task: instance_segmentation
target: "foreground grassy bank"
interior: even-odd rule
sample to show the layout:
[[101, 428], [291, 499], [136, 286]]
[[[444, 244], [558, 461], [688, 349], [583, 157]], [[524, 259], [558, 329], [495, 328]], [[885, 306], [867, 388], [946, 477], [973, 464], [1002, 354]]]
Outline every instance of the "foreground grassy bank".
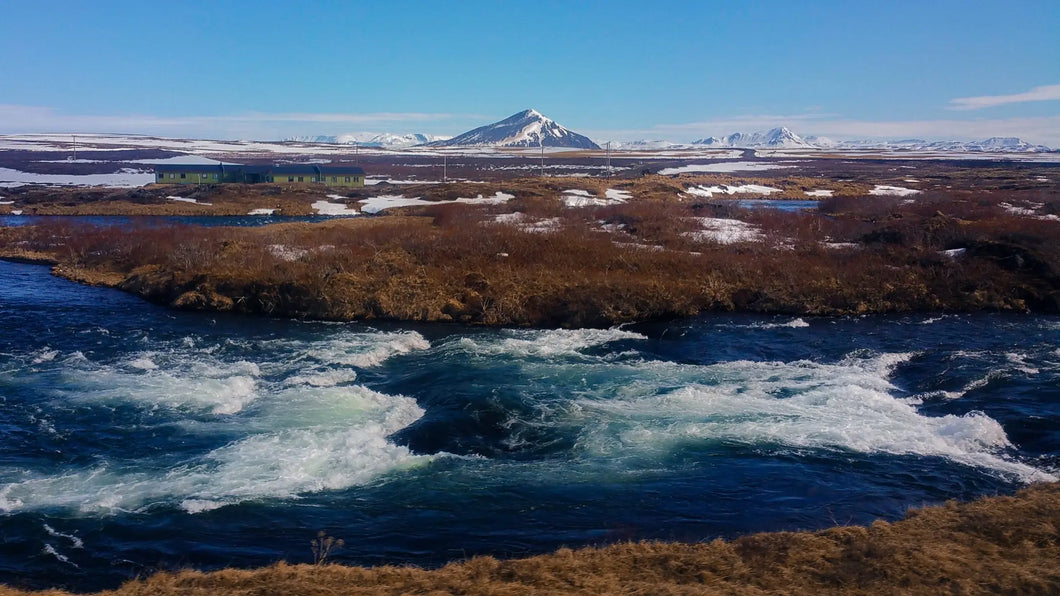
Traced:
[[[697, 544], [627, 543], [597, 549], [561, 550], [553, 554], [507, 561], [481, 556], [434, 570], [405, 567], [358, 568], [335, 565], [314, 566], [278, 564], [258, 570], [161, 573], [100, 594], [116, 595], [297, 594], [769, 594], [799, 593], [890, 594], [1060, 594], [1060, 484], [1041, 484], [1025, 489], [1012, 497], [992, 497], [965, 504], [949, 502], [944, 505], [909, 511], [905, 519], [895, 523], [878, 521], [867, 527], [838, 527], [818, 532], [784, 532], [756, 534], [731, 540]], [[66, 594], [60, 591], [29, 592], [0, 588], [0, 595]]]
[[634, 202], [569, 209], [552, 197], [529, 195], [498, 205], [441, 204], [407, 209], [400, 215], [248, 228], [151, 227], [99, 228], [62, 223], [0, 229], [0, 256], [54, 262], [56, 273], [73, 280], [119, 288], [154, 302], [178, 308], [332, 320], [445, 321], [489, 325], [586, 327], [693, 315], [705, 311], [737, 311], [802, 315], [838, 315], [916, 311], [1011, 311], [1060, 312], [1060, 221], [1056, 197], [1029, 216], [1019, 211], [1004, 192], [924, 194], [914, 202], [895, 197], [834, 198], [823, 201], [819, 212], [801, 213], [739, 209], [730, 201]]

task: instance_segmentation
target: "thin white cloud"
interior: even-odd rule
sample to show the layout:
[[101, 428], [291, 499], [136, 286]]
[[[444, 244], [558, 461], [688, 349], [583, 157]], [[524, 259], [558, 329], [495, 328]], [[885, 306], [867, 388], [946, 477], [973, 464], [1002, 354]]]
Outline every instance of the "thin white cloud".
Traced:
[[1060, 84], [1035, 87], [1028, 92], [1007, 95], [983, 96], [951, 99], [948, 108], [952, 110], [975, 110], [1009, 104], [1042, 101], [1060, 100]]
[[[460, 128], [464, 124], [481, 121], [484, 116], [472, 114], [397, 112], [359, 113], [275, 113], [253, 112], [220, 116], [184, 116], [168, 117], [145, 114], [101, 115], [68, 114], [49, 107], [0, 104], [0, 133], [64, 132], [141, 134], [184, 137], [273, 139], [288, 136], [320, 134], [338, 134], [351, 132], [338, 126], [356, 126], [360, 128], [391, 132], [394, 128], [403, 130], [410, 126], [432, 129]], [[434, 132], [431, 130], [417, 130], [414, 132]]]

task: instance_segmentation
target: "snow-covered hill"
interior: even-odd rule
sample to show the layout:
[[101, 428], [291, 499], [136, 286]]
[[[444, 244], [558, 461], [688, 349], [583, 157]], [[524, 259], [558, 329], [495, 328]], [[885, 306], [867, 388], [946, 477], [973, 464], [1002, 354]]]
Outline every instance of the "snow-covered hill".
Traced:
[[326, 135], [291, 137], [283, 140], [288, 141], [314, 143], [326, 143], [356, 145], [363, 147], [396, 148], [410, 147], [448, 138], [439, 136], [416, 133], [400, 134], [363, 132], [361, 133], [351, 133], [339, 135]]
[[589, 138], [566, 129], [533, 109], [528, 109], [503, 120], [471, 130], [447, 140], [428, 143], [429, 146], [445, 147], [454, 146], [530, 147], [561, 147], [599, 149], [598, 145]]
[[749, 134], [737, 132], [722, 138], [712, 137], [693, 141], [693, 145], [702, 145], [718, 147], [742, 147], [746, 148], [757, 147], [784, 148], [814, 148], [816, 147], [785, 127], [778, 127], [765, 132], [757, 132]]
[[744, 133], [734, 133], [725, 137], [710, 137], [694, 141], [692, 145], [714, 147], [766, 148], [794, 148], [848, 150], [889, 150], [1023, 153], [1049, 152], [1054, 150], [1046, 146], [1032, 144], [1015, 137], [995, 137], [978, 141], [928, 141], [920, 139], [906, 139], [894, 141], [868, 140], [854, 140], [834, 141], [828, 138], [811, 136], [801, 137], [785, 127], [777, 127], [766, 132]]

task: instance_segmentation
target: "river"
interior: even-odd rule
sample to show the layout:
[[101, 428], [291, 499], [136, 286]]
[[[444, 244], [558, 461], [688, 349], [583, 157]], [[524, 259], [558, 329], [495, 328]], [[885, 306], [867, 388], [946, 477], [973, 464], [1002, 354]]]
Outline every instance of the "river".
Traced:
[[44, 266], [0, 263], [0, 582], [27, 587], [106, 588], [159, 569], [265, 565], [280, 560], [310, 562], [310, 540], [321, 530], [346, 542], [331, 560], [343, 563], [437, 565], [478, 554], [519, 556], [578, 546], [642, 539], [698, 541], [768, 530], [814, 529], [900, 517], [910, 507], [1000, 493], [1060, 475], [1060, 316], [931, 314], [829, 318], [720, 315], [602, 330], [500, 330], [441, 325], [337, 324], [170, 311], [113, 290], [81, 286], [52, 277]]

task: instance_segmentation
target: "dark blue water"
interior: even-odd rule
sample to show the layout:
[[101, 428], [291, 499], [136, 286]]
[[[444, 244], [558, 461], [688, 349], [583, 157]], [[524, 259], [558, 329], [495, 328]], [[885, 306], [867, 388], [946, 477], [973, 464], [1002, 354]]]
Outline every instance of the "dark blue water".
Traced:
[[482, 553], [513, 557], [573, 546], [652, 538], [695, 541], [765, 530], [813, 529], [901, 516], [908, 507], [1016, 490], [1030, 481], [1054, 479], [1060, 469], [1060, 318], [1039, 316], [935, 315], [841, 318], [718, 316], [608, 330], [544, 331], [317, 323], [171, 312], [120, 293], [56, 280], [42, 267], [0, 262], [0, 583], [97, 590], [158, 569], [265, 565], [275, 561], [308, 562], [310, 541], [320, 529], [347, 542], [333, 560], [354, 564], [411, 563], [431, 566]]
[[788, 212], [793, 212], [813, 210], [818, 209], [819, 201], [815, 200], [796, 200], [774, 199], [748, 199], [735, 201], [739, 207], [750, 209], [767, 208]]

